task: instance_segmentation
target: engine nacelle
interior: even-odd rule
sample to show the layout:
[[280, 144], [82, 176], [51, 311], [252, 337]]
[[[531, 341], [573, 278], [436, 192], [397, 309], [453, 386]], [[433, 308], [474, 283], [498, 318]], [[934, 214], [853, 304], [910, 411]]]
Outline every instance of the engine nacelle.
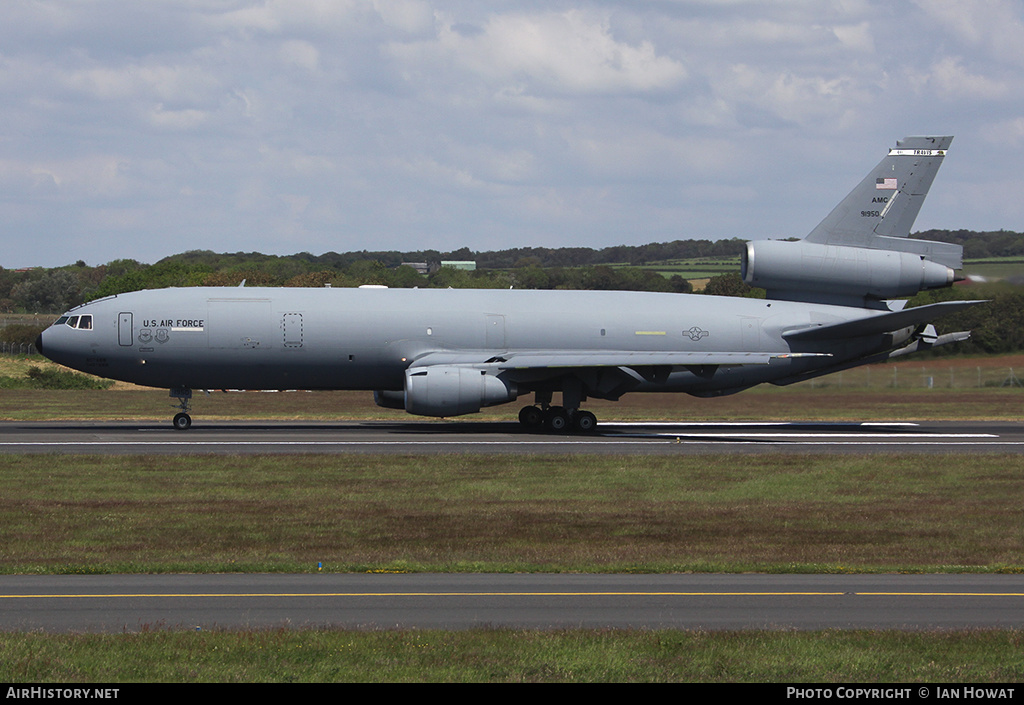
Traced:
[[889, 250], [816, 244], [803, 241], [748, 241], [742, 260], [741, 274], [746, 283], [784, 296], [789, 292], [817, 292], [846, 297], [850, 296], [887, 299], [914, 295], [922, 290], [949, 286], [955, 279], [955, 271], [946, 266], [923, 258], [917, 254]]
[[440, 417], [454, 416], [478, 412], [483, 407], [509, 402], [518, 397], [515, 385], [479, 369], [454, 365], [439, 365], [406, 369], [404, 407], [411, 414]]

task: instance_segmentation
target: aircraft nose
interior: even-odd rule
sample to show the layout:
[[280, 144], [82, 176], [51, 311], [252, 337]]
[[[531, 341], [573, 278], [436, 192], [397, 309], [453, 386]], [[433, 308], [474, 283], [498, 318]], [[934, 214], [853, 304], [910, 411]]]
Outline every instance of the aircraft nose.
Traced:
[[38, 354], [42, 355], [43, 353], [42, 332], [37, 337], [34, 343], [35, 349]]

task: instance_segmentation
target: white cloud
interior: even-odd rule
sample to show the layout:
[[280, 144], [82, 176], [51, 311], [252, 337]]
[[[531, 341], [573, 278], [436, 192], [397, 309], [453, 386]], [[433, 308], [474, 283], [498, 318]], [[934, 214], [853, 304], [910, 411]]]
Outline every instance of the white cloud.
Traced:
[[33, 192], [72, 198], [119, 198], [131, 191], [131, 180], [127, 173], [130, 169], [128, 160], [122, 156], [107, 154], [92, 154], [86, 156], [52, 160], [17, 161], [13, 160], [0, 161], [0, 181], [21, 195]]
[[309, 71], [315, 71], [319, 68], [320, 53], [314, 45], [307, 41], [291, 40], [283, 43], [280, 49], [280, 54], [283, 61], [288, 64], [294, 65]]
[[846, 47], [864, 54], [869, 54], [875, 51], [875, 45], [870, 23], [865, 21], [852, 25], [839, 25], [831, 27], [831, 30], [842, 44]]
[[163, 104], [159, 104], [150, 114], [150, 121], [154, 126], [162, 129], [179, 130], [193, 129], [201, 125], [206, 120], [207, 116], [205, 112], [193, 109], [173, 110], [166, 110]]
[[492, 15], [478, 32], [468, 33], [451, 23], [441, 28], [437, 41], [421, 42], [414, 45], [392, 45], [392, 53], [401, 59], [410, 60], [418, 56], [439, 63], [443, 61], [497, 84], [522, 86], [524, 82], [543, 92], [580, 94], [659, 91], [671, 88], [686, 79], [687, 72], [681, 63], [658, 53], [652, 43], [646, 41], [634, 46], [614, 40], [607, 19], [580, 11], [572, 10], [563, 13]]
[[667, 135], [654, 131], [642, 129], [626, 134], [615, 131], [601, 131], [589, 129], [567, 131], [564, 137], [572, 152], [592, 178], [603, 180], [632, 182], [669, 179], [674, 180], [683, 175], [699, 173], [704, 180], [714, 174], [719, 174], [735, 166], [739, 155], [735, 146], [724, 140], [694, 138], [681, 135]]
[[1018, 117], [997, 122], [986, 129], [983, 134], [984, 139], [996, 145], [1003, 145], [1009, 143], [1017, 147], [1024, 147], [1024, 117]]
[[996, 100], [1008, 94], [1009, 86], [1001, 80], [987, 77], [978, 73], [973, 73], [965, 69], [960, 58], [948, 56], [936, 62], [918, 84], [922, 90], [936, 91], [942, 97], [956, 100], [973, 99]]
[[419, 0], [373, 0], [373, 7], [387, 25], [400, 30], [405, 33], [416, 34], [433, 31], [435, 15], [430, 3]]
[[349, 25], [363, 12], [362, 3], [358, 0], [304, 0], [297, 2], [290, 0], [262, 0], [258, 2], [240, 3], [243, 7], [222, 12], [211, 11], [207, 15], [207, 20], [213, 27], [243, 30], [254, 30], [271, 33], [304, 29], [321, 31], [342, 29]]
[[796, 125], [809, 125], [825, 118], [837, 118], [846, 114], [850, 107], [857, 104], [866, 98], [854, 77], [845, 75], [825, 76], [818, 74], [804, 75], [790, 71], [780, 71], [776, 68], [739, 64], [732, 67], [729, 74], [723, 76], [715, 91], [729, 103], [735, 106], [749, 105], [764, 110], [766, 114]]
[[[852, 184], [897, 137], [929, 131], [961, 134], [937, 184], [956, 180], [1005, 193], [1024, 152], [1022, 8], [1017, 1], [892, 3], [881, 0], [497, 0], [487, 3], [456, 0], [93, 0], [12, 0], [0, 31], [0, 220], [6, 223], [3, 266], [128, 257], [151, 261], [188, 247], [277, 251], [332, 249], [503, 247], [532, 244], [597, 246], [652, 239], [805, 234]], [[1024, 229], [1009, 202], [958, 200], [951, 210], [930, 199], [923, 213], [959, 218], [956, 226]], [[39, 246], [40, 235], [72, 232], [90, 251]], [[120, 240], [103, 230], [123, 227]]]
[[1024, 46], [1020, 39], [1024, 31], [1024, 7], [1016, 0], [987, 0], [983, 3], [959, 2], [955, 0], [913, 0], [920, 10], [942, 25], [944, 29], [978, 52], [991, 56], [995, 60], [1020, 66], [1024, 65]]

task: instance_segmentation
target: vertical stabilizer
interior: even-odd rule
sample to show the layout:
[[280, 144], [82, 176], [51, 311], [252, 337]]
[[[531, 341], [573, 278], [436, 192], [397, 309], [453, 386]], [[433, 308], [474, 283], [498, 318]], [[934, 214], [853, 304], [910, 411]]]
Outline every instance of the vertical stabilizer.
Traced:
[[804, 240], [813, 243], [909, 252], [943, 264], [953, 269], [962, 268], [961, 250], [959, 246], [906, 239], [923, 204], [925, 198], [952, 140], [952, 136], [916, 136], [903, 138], [882, 160]]
[[952, 140], [951, 136], [904, 137], [804, 240], [748, 241], [741, 263], [741, 275], [746, 283], [766, 289], [768, 298], [891, 310], [888, 300], [917, 294], [921, 290], [947, 287], [959, 279], [955, 271], [962, 268], [962, 246], [907, 237]]

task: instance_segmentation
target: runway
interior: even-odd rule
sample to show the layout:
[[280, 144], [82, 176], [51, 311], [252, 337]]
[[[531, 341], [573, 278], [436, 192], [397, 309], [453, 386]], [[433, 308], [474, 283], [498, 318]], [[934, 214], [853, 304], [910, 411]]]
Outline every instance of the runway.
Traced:
[[694, 629], [907, 629], [1024, 628], [1024, 575], [756, 575], [366, 574], [311, 574], [303, 575], [123, 575], [101, 576], [0, 576], [0, 630], [131, 632], [158, 629], [319, 628], [400, 629], [526, 628], [533, 629], [593, 628]]
[[606, 422], [592, 434], [559, 434], [523, 431], [517, 422], [418, 421], [406, 422], [231, 422], [198, 420], [189, 432], [174, 431], [168, 423], [108, 422], [0, 422], [0, 453], [176, 454], [185, 453], [327, 453], [557, 453], [646, 454], [797, 452], [885, 453], [896, 452], [1024, 452], [1024, 423], [927, 421], [923, 422], [826, 423], [816, 422]]

